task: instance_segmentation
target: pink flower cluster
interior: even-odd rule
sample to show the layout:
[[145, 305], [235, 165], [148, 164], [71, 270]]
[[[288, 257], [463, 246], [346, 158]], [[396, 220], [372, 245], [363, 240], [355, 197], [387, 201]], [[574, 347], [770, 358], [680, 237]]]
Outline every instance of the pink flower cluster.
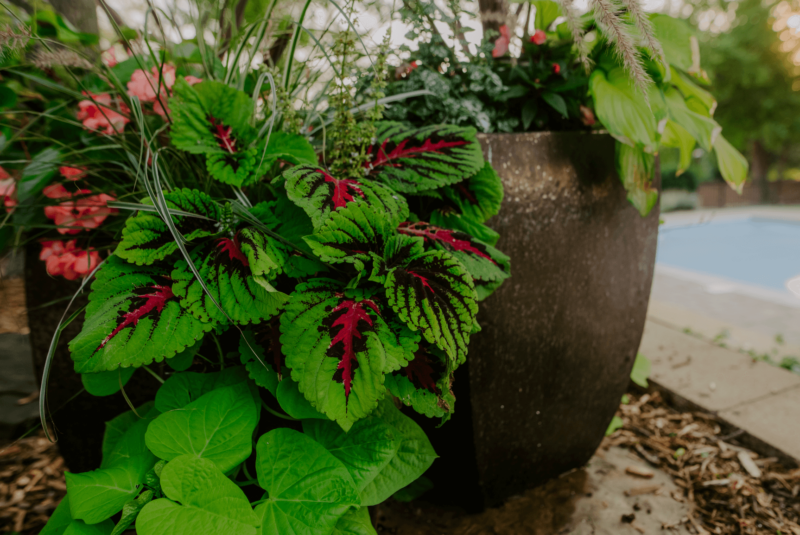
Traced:
[[499, 27], [500, 36], [495, 42], [495, 46], [492, 52], [492, 57], [497, 58], [505, 55], [508, 51], [510, 43], [510, 31], [507, 25], [505, 24]]
[[128, 114], [131, 112], [124, 103], [119, 103], [119, 112], [111, 108], [112, 98], [108, 93], [98, 94], [92, 94], [84, 91], [83, 94], [92, 98], [78, 103], [79, 110], [77, 117], [83, 124], [85, 128], [95, 131], [100, 131], [108, 135], [121, 132], [130, 120], [122, 114]]
[[[60, 228], [57, 229], [60, 234], [78, 234], [82, 231], [96, 228], [110, 215], [118, 213], [116, 209], [108, 207], [106, 202], [116, 200], [112, 196], [105, 194], [97, 194], [75, 200], [67, 200], [55, 206], [48, 206], [43, 209], [46, 217], [53, 220]], [[72, 199], [73, 197], [91, 194], [89, 189], [80, 189], [72, 195], [62, 184], [53, 184], [44, 189], [45, 196], [52, 199]]]
[[46, 262], [46, 271], [52, 276], [62, 275], [68, 280], [75, 280], [80, 277], [86, 277], [101, 261], [99, 253], [94, 250], [81, 250], [76, 247], [76, 240], [70, 240], [65, 243], [61, 241], [42, 241], [42, 250], [38, 258]]
[[1, 166], [0, 168], [0, 197], [7, 212], [12, 212], [17, 203], [16, 198], [16, 180], [8, 174]]
[[[153, 110], [162, 117], [168, 114], [167, 99], [172, 93], [172, 88], [176, 80], [175, 66], [165, 64], [159, 74], [159, 67], [153, 67], [149, 73], [140, 68], [134, 72], [127, 86], [129, 95], [138, 97], [141, 102], [153, 102]], [[193, 76], [188, 76], [184, 79], [191, 85], [199, 83], [203, 80]]]

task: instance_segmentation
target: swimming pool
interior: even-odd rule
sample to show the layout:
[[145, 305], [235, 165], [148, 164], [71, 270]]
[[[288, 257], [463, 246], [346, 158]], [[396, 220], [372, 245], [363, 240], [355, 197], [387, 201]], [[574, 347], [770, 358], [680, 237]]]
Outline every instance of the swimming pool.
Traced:
[[701, 273], [780, 291], [792, 295], [785, 283], [800, 276], [800, 222], [754, 217], [717, 221], [689, 225], [667, 224], [660, 227], [656, 260], [657, 264]]

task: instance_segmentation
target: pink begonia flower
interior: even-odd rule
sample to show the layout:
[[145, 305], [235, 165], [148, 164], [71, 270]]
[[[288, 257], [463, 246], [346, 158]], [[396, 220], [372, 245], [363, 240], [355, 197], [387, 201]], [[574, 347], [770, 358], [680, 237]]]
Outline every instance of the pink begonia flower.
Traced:
[[587, 126], [593, 126], [596, 122], [596, 118], [592, 110], [584, 105], [580, 105], [581, 119], [582, 123]]
[[187, 83], [192, 86], [202, 82], [203, 80], [200, 78], [195, 77], [190, 75], [191, 76], [187, 76], [184, 78]]
[[57, 199], [66, 197], [70, 197], [71, 195], [68, 191], [62, 184], [58, 183], [59, 184], [53, 184], [46, 187], [43, 190], [44, 195], [49, 198], [53, 199]]
[[541, 45], [547, 40], [546, 33], [542, 30], [537, 30], [530, 38], [530, 42], [537, 45]]
[[61, 241], [42, 241], [42, 250], [38, 258], [46, 262], [46, 271], [52, 276], [63, 276], [68, 280], [75, 280], [80, 277], [84, 277], [94, 269], [100, 262], [99, 252], [92, 250], [88, 251], [77, 249], [75, 240], [71, 240], [65, 243]]
[[510, 41], [510, 32], [507, 25], [502, 25], [499, 29], [500, 33], [500, 37], [495, 41], [495, 46], [492, 52], [492, 55], [495, 59], [504, 55], [508, 52]]
[[[115, 200], [112, 196], [105, 194], [97, 194], [75, 200], [66, 201], [54, 206], [48, 206], [44, 208], [44, 215], [60, 227], [56, 230], [61, 234], [77, 234], [84, 230], [88, 230], [96, 228], [110, 215], [118, 213], [117, 209], [107, 207], [107, 202]], [[66, 195], [54, 187], [59, 185], [45, 187], [45, 195], [51, 198], [57, 198], [70, 197], [89, 194], [91, 190], [83, 189], [79, 190], [74, 196], [65, 191]]]
[[12, 212], [17, 203], [16, 198], [16, 181], [0, 166], [0, 199], [2, 200], [7, 212]]
[[76, 181], [82, 178], [86, 175], [87, 169], [86, 167], [81, 167], [79, 168], [75, 167], [63, 166], [59, 167], [59, 171], [64, 178], [71, 181]]
[[115, 54], [115, 50], [111, 47], [102, 53], [101, 58], [104, 63], [107, 67], [112, 68], [119, 64]]
[[[78, 120], [82, 121], [85, 128], [96, 131], [101, 131], [108, 135], [114, 134], [116, 132], [122, 132], [125, 126], [130, 120], [116, 111], [110, 108], [112, 101], [111, 96], [107, 93], [96, 95], [84, 92], [84, 95], [91, 96], [94, 100], [86, 100], [79, 102]], [[120, 110], [124, 113], [130, 113], [125, 105], [121, 103]]]
[[[153, 102], [153, 110], [163, 117], [169, 113], [169, 109], [167, 105], [167, 100], [172, 94], [172, 88], [176, 80], [176, 74], [174, 66], [167, 64], [163, 66], [159, 80], [159, 67], [152, 67], [149, 74], [142, 69], [137, 69], [133, 74], [128, 84], [128, 91], [131, 96], [136, 96], [143, 102]], [[201, 82], [202, 79], [192, 76], [188, 76], [184, 78], [191, 86]], [[158, 92], [155, 91], [158, 86]]]

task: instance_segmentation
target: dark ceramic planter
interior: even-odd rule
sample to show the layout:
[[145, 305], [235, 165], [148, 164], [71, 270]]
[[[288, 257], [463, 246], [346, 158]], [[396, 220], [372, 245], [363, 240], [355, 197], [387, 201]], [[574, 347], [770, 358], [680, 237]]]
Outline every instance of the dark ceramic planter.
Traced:
[[[434, 501], [455, 501], [475, 510], [478, 480], [486, 505], [492, 506], [587, 462], [598, 446], [625, 390], [643, 332], [654, 267], [659, 216], [657, 208], [645, 219], [629, 204], [614, 165], [614, 140], [608, 135], [572, 132], [480, 135], [484, 153], [502, 179], [506, 195], [500, 213], [487, 223], [502, 235], [496, 247], [511, 257], [512, 277], [481, 305], [478, 320], [483, 330], [471, 339], [467, 372], [458, 369], [455, 384], [456, 412], [452, 420], [439, 430], [429, 430], [440, 457], [430, 473], [439, 491], [428, 494]], [[474, 462], [464, 456], [474, 446]], [[456, 500], [442, 499], [445, 494], [460, 495]]]

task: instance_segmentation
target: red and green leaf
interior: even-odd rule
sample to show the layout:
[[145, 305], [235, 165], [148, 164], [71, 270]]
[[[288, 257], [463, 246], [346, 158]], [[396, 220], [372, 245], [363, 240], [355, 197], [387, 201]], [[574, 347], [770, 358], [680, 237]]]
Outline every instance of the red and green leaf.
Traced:
[[[156, 212], [139, 211], [135, 216], [128, 219], [122, 234], [122, 238], [115, 252], [121, 259], [140, 265], [148, 265], [166, 258], [178, 250], [178, 246], [165, 223]], [[176, 227], [188, 242], [218, 233], [217, 223], [221, 213], [219, 205], [208, 195], [197, 190], [179, 189], [163, 194], [169, 209], [200, 215], [197, 217], [172, 215], [172, 219]], [[153, 204], [148, 198], [147, 203]]]
[[173, 281], [169, 278], [169, 270], [133, 265], [112, 255], [98, 272], [89, 297], [85, 320], [81, 333], [68, 344], [77, 372], [84, 373], [115, 370], [120, 367], [140, 366], [172, 357], [191, 346], [216, 325], [214, 321], [203, 322], [194, 317], [183, 308], [173, 290]]
[[382, 181], [396, 191], [404, 193], [414, 193], [438, 188], [459, 182], [477, 173], [483, 167], [484, 162], [480, 146], [475, 136], [475, 129], [447, 125], [433, 126], [411, 129], [401, 123], [391, 122], [381, 122], [376, 124], [377, 128], [376, 142], [368, 150], [372, 158], [367, 166], [370, 176]]
[[432, 250], [408, 258], [401, 266], [391, 269], [386, 276], [384, 285], [389, 303], [399, 318], [411, 328], [420, 331], [426, 340], [444, 350], [453, 362], [462, 362], [466, 356], [470, 333], [477, 310], [476, 295], [472, 278], [464, 267], [451, 255], [444, 251]]
[[368, 415], [383, 396], [383, 375], [385, 363], [384, 339], [378, 334], [388, 329], [381, 315], [381, 310], [375, 300], [345, 295], [344, 290], [337, 282], [327, 279], [313, 279], [298, 286], [292, 295], [281, 318], [281, 343], [292, 377], [307, 400], [318, 410], [347, 429], [356, 421]]
[[286, 192], [291, 200], [305, 211], [311, 219], [315, 229], [319, 228], [329, 216], [330, 213], [355, 202], [369, 204], [377, 211], [384, 214], [391, 221], [396, 224], [408, 217], [408, 209], [405, 199], [384, 185], [370, 180], [341, 179], [333, 176], [322, 168], [313, 166], [296, 166], [284, 172]]
[[486, 162], [479, 172], [465, 180], [442, 189], [443, 195], [452, 202], [457, 212], [481, 224], [498, 213], [504, 196], [504, 191], [502, 182], [490, 163]]
[[412, 407], [415, 411], [428, 417], [448, 417], [454, 412], [455, 398], [451, 389], [451, 376], [448, 369], [446, 356], [434, 347], [420, 347], [414, 354], [413, 358], [405, 367], [386, 375], [385, 384], [389, 392], [406, 405]]
[[278, 384], [290, 371], [286, 364], [286, 358], [282, 351], [280, 324], [279, 318], [276, 317], [267, 322], [263, 322], [245, 330], [239, 344], [240, 357], [250, 376], [258, 385], [270, 391], [276, 397]]

